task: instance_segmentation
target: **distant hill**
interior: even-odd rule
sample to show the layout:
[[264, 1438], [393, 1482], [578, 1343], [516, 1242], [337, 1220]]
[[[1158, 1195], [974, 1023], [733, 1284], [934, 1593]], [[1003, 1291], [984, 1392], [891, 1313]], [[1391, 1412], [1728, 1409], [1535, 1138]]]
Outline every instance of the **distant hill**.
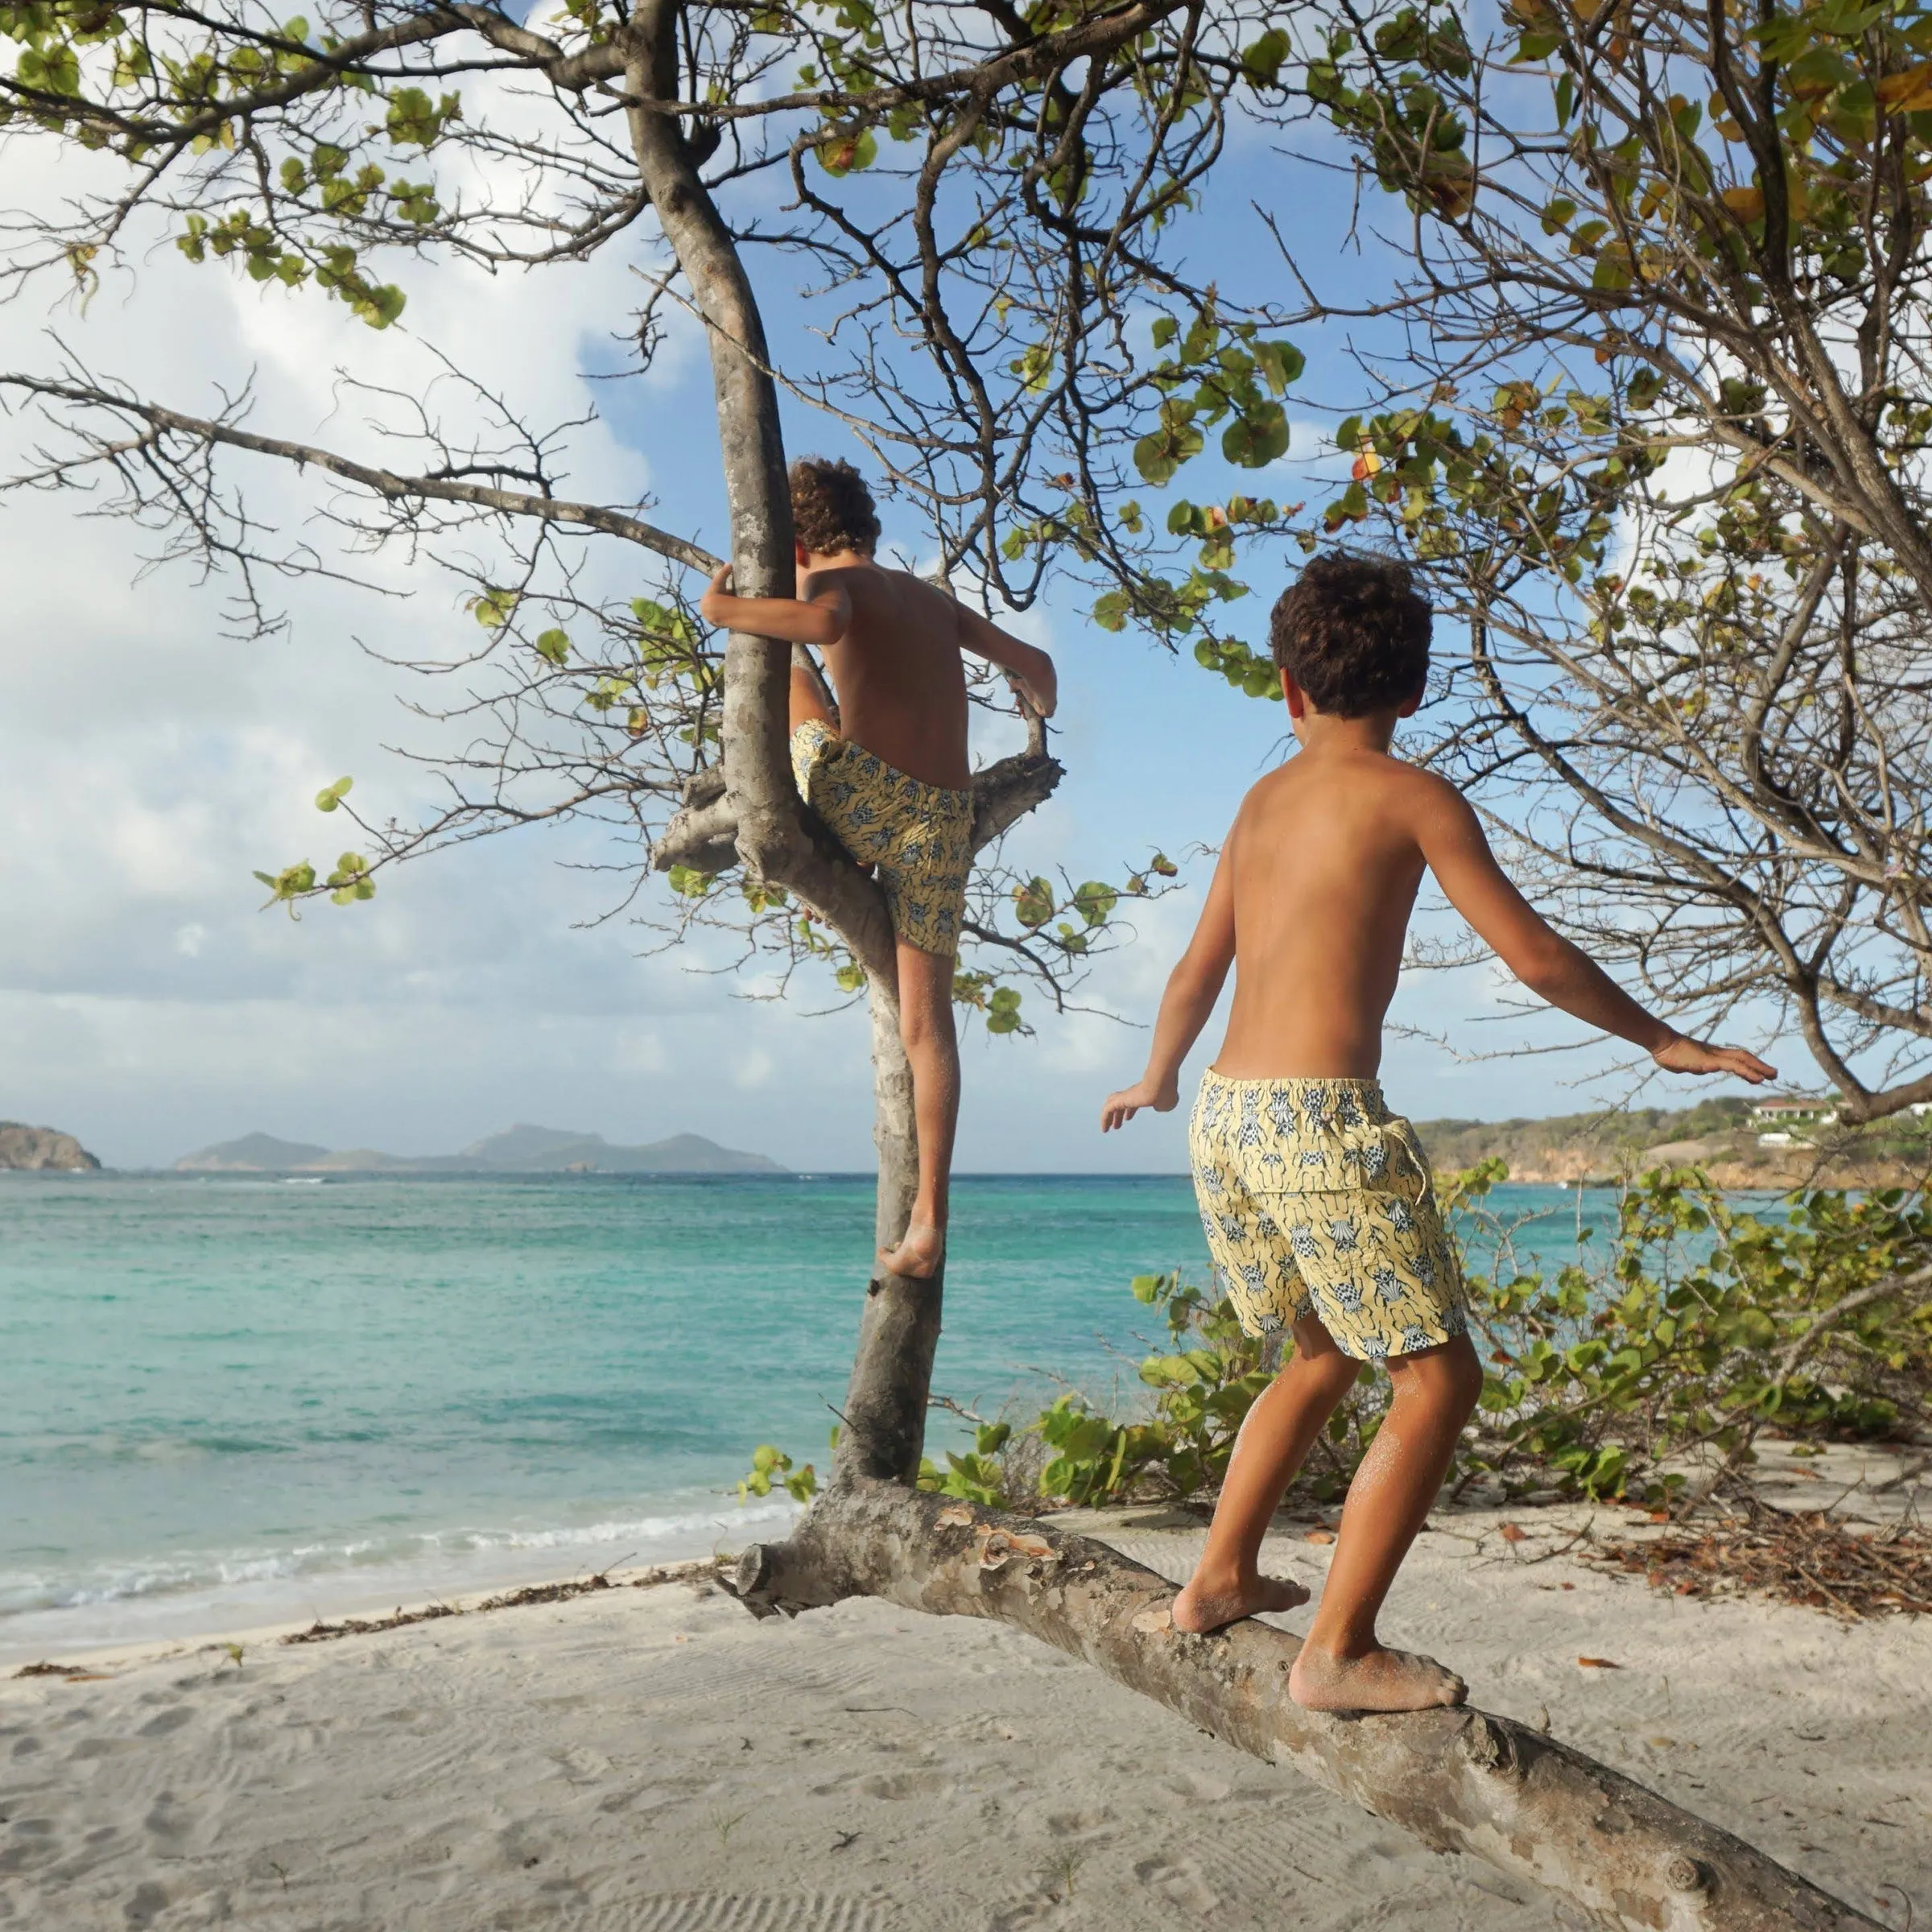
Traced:
[[284, 1141], [260, 1132], [209, 1146], [175, 1161], [175, 1168], [183, 1170], [279, 1171], [305, 1167], [328, 1156], [329, 1150], [322, 1146]]
[[1721, 1187], [1783, 1189], [1802, 1185], [1843, 1186], [1916, 1185], [1932, 1158], [1932, 1146], [1922, 1124], [1908, 1117], [1860, 1130], [1818, 1128], [1811, 1139], [1781, 1146], [1761, 1145], [1748, 1096], [1714, 1097], [1685, 1109], [1647, 1108], [1492, 1121], [1450, 1119], [1414, 1123], [1438, 1175], [1466, 1169], [1488, 1158], [1505, 1160], [1513, 1180], [1535, 1183], [1602, 1182], [1656, 1167], [1699, 1166]]
[[101, 1162], [72, 1135], [57, 1130], [0, 1121], [0, 1170], [69, 1172], [99, 1170]]
[[726, 1148], [702, 1136], [684, 1133], [644, 1146], [614, 1146], [599, 1135], [521, 1124], [477, 1141], [455, 1155], [402, 1158], [365, 1147], [337, 1151], [255, 1133], [184, 1156], [174, 1164], [177, 1170], [250, 1172], [539, 1173], [549, 1172], [782, 1173], [788, 1170], [764, 1155]]

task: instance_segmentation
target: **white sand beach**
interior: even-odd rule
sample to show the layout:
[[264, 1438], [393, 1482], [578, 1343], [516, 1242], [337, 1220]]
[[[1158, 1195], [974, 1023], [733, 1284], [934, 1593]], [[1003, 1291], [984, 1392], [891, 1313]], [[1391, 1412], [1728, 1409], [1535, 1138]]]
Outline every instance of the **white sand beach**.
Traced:
[[[789, 1622], [756, 1623], [700, 1575], [295, 1648], [252, 1635], [240, 1651], [190, 1643], [93, 1661], [85, 1676], [0, 1681], [0, 1922], [59, 1932], [233, 1925], [254, 1932], [466, 1932], [539, 1926], [613, 1932], [1017, 1932], [1017, 1928], [1380, 1927], [1530, 1932], [1575, 1922], [1554, 1904], [1468, 1860], [1435, 1857], [1393, 1827], [1218, 1743], [1081, 1665], [1001, 1627], [857, 1601]], [[1674, 1598], [1556, 1554], [1587, 1513], [1522, 1509], [1441, 1514], [1396, 1586], [1385, 1634], [1455, 1662], [1483, 1705], [1533, 1721], [1740, 1835], [1893, 1926], [1932, 1918], [1932, 1621], [1896, 1617], [1857, 1624], [1760, 1602]], [[1200, 1536], [1146, 1510], [1083, 1523], [1172, 1577], [1184, 1575]], [[1318, 1584], [1327, 1551], [1284, 1521], [1271, 1563]]]

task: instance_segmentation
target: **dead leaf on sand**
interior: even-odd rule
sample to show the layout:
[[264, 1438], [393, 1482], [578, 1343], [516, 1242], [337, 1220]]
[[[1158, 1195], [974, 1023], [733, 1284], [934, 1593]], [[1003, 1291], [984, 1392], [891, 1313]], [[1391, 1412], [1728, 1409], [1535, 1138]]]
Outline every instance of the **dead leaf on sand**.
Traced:
[[1505, 1541], [1514, 1544], [1527, 1540], [1530, 1534], [1513, 1523], [1505, 1523], [1500, 1526], [1498, 1533]]
[[1325, 1545], [1332, 1544], [1336, 1539], [1335, 1532], [1325, 1527], [1319, 1527], [1310, 1530], [1305, 1534], [1304, 1540], [1311, 1543]]
[[1577, 1660], [1579, 1666], [1584, 1668], [1599, 1670], [1614, 1670], [1624, 1667], [1614, 1661], [1596, 1657], [1579, 1656]]

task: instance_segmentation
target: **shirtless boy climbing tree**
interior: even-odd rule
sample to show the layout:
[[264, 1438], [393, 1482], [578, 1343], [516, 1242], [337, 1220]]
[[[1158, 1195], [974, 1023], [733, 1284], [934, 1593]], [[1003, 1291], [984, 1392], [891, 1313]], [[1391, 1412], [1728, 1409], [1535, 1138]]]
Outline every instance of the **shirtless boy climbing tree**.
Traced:
[[1249, 792], [1228, 837], [1193, 941], [1166, 985], [1145, 1075], [1104, 1103], [1102, 1131], [1121, 1126], [1141, 1108], [1173, 1109], [1181, 1063], [1212, 1013], [1231, 965], [1237, 974], [1227, 1036], [1201, 1086], [1190, 1130], [1196, 1191], [1216, 1274], [1249, 1335], [1293, 1327], [1293, 1357], [1248, 1414], [1231, 1459], [1200, 1565], [1172, 1608], [1176, 1629], [1204, 1633], [1257, 1611], [1291, 1608], [1309, 1592], [1257, 1571], [1265, 1529], [1315, 1437], [1367, 1362], [1385, 1363], [1393, 1385], [1390, 1408], [1351, 1486], [1321, 1603], [1290, 1676], [1290, 1695], [1314, 1709], [1391, 1711], [1461, 1702], [1463, 1682], [1432, 1660], [1382, 1648], [1375, 1634], [1378, 1610], [1435, 1498], [1484, 1379], [1466, 1331], [1464, 1290], [1414, 1129], [1387, 1108], [1378, 1080], [1384, 1018], [1397, 985], [1407, 926], [1424, 870], [1524, 986], [1577, 1018], [1636, 1044], [1672, 1072], [1734, 1074], [1757, 1084], [1775, 1071], [1751, 1053], [1686, 1039], [1621, 992], [1582, 952], [1549, 928], [1496, 866], [1474, 811], [1451, 784], [1389, 753], [1396, 725], [1420, 705], [1428, 662], [1431, 613], [1399, 563], [1335, 554], [1313, 560], [1273, 612], [1271, 642], [1299, 753]]
[[938, 588], [873, 561], [880, 527], [871, 496], [858, 472], [844, 461], [802, 459], [790, 471], [799, 580], [797, 599], [739, 597], [729, 590], [729, 568], [720, 569], [699, 606], [706, 621], [720, 627], [824, 650], [838, 708], [828, 708], [816, 678], [795, 667], [791, 694], [791, 753], [799, 791], [861, 866], [876, 871], [895, 933], [901, 1034], [912, 1072], [919, 1160], [919, 1193], [903, 1239], [879, 1258], [894, 1274], [921, 1278], [934, 1274], [943, 1255], [950, 1168], [960, 1096], [959, 1059], [952, 1010], [954, 970], [972, 855], [967, 693], [962, 650], [1002, 668], [1041, 716], [1054, 714], [1057, 684], [1051, 658], [987, 621]]

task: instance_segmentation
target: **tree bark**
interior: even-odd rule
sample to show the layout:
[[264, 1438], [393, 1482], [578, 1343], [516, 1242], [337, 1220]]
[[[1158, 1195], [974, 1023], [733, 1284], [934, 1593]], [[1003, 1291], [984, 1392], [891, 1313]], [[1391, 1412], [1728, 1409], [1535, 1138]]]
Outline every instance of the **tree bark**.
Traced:
[[[877, 1267], [869, 1284], [833, 1465], [832, 1487], [840, 1488], [870, 1480], [911, 1486], [919, 1474], [933, 1363], [940, 1333], [943, 1264], [929, 1279], [905, 1278]], [[917, 1188], [919, 1157], [910, 1070], [901, 1042], [896, 997], [874, 982], [869, 991], [875, 1102], [874, 1139], [879, 1161], [874, 1237], [881, 1248], [896, 1243], [906, 1231]]]
[[1298, 1640], [1250, 1619], [1205, 1638], [1174, 1632], [1169, 1612], [1175, 1587], [1100, 1542], [894, 1484], [851, 1477], [836, 1481], [788, 1543], [749, 1548], [725, 1581], [753, 1615], [792, 1614], [853, 1596], [874, 1596], [920, 1612], [999, 1620], [1078, 1657], [1236, 1748], [1295, 1771], [1411, 1832], [1434, 1850], [1466, 1853], [1572, 1901], [1606, 1924], [1647, 1932], [1870, 1932], [1880, 1922], [1831, 1897], [1750, 1846], [1570, 1748], [1509, 1719], [1469, 1708], [1351, 1719], [1303, 1711], [1286, 1694]]
[[[792, 525], [777, 392], [758, 303], [732, 234], [704, 184], [677, 116], [664, 109], [679, 98], [676, 0], [645, 0], [633, 18], [635, 51], [625, 69], [626, 116], [639, 175], [706, 328], [731, 528], [733, 564], [738, 590], [749, 597], [791, 596], [795, 587]], [[737, 851], [750, 878], [795, 890], [835, 926], [873, 984], [894, 985], [897, 965], [882, 897], [857, 866], [821, 851], [807, 834], [787, 758], [791, 650], [782, 642], [733, 632], [727, 642], [721, 738], [726, 790]]]

